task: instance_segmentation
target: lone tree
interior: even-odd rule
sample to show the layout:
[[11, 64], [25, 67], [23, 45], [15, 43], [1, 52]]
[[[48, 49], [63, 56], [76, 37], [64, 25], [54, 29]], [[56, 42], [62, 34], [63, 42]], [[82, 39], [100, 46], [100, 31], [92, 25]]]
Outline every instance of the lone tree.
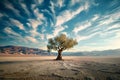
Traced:
[[48, 51], [51, 51], [52, 49], [58, 51], [58, 55], [56, 59], [57, 60], [62, 60], [62, 55], [61, 55], [64, 50], [69, 49], [78, 44], [77, 41], [71, 38], [68, 38], [65, 34], [61, 34], [61, 35], [55, 37], [52, 39], [51, 37], [48, 41], [48, 43], [47, 47]]

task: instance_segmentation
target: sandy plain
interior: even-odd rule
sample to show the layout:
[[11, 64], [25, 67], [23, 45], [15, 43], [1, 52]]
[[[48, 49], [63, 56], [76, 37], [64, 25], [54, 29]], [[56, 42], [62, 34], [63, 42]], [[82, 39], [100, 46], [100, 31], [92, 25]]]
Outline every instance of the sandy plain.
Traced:
[[63, 56], [64, 61], [59, 61], [53, 60], [57, 57], [55, 56], [19, 56], [20, 57], [14, 56], [0, 56], [0, 80], [120, 80], [120, 58], [119, 56], [115, 57], [111, 56], [91, 56]]

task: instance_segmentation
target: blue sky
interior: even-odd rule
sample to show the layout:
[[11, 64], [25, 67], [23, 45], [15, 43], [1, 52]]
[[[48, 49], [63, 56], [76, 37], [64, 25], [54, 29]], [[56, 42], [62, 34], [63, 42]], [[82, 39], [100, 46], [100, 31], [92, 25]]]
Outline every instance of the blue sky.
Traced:
[[47, 40], [56, 36], [60, 34], [65, 34], [69, 37], [76, 39], [78, 41], [78, 45], [67, 51], [87, 51], [98, 50], [115, 49], [120, 48], [120, 0], [0, 0], [0, 46], [9, 45], [13, 45], [31, 47], [37, 48], [44, 49], [46, 50]]

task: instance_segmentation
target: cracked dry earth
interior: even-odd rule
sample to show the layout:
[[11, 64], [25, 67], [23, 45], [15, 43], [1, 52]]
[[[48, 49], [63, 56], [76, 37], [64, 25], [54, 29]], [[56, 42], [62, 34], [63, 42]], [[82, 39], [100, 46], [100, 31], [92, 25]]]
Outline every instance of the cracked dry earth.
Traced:
[[81, 60], [77, 59], [77, 60], [72, 59], [72, 60], [57, 61], [53, 60], [45, 60], [21, 61], [14, 61], [0, 62], [0, 80], [120, 80], [120, 63], [104, 63], [94, 60]]

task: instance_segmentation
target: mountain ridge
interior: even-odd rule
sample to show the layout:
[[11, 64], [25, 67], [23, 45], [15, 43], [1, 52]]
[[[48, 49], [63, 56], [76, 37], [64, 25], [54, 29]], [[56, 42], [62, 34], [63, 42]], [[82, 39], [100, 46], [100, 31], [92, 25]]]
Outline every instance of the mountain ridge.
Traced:
[[[40, 49], [36, 48], [33, 48], [21, 46], [8, 45], [6, 46], [0, 46], [0, 54], [29, 54], [42, 55], [57, 55], [57, 52], [53, 52], [55, 53], [51, 52], [51, 54], [50, 54], [45, 50]], [[63, 56], [107, 56], [111, 55], [114, 56], [112, 55], [119, 56], [120, 56], [120, 48], [118, 49], [112, 49], [100, 51], [89, 51], [75, 52], [63, 52]]]
[[36, 48], [33, 48], [21, 46], [8, 45], [6, 46], [0, 46], [0, 53], [3, 54], [32, 54], [43, 55], [47, 55], [48, 53], [44, 50]]
[[67, 52], [64, 53], [64, 55], [68, 56], [72, 55], [70, 56], [106, 56], [113, 55], [118, 56], [116, 55], [120, 56], [120, 49], [108, 49], [110, 50], [97, 51], [89, 51], [75, 52], [68, 52], [71, 54], [67, 54]]

